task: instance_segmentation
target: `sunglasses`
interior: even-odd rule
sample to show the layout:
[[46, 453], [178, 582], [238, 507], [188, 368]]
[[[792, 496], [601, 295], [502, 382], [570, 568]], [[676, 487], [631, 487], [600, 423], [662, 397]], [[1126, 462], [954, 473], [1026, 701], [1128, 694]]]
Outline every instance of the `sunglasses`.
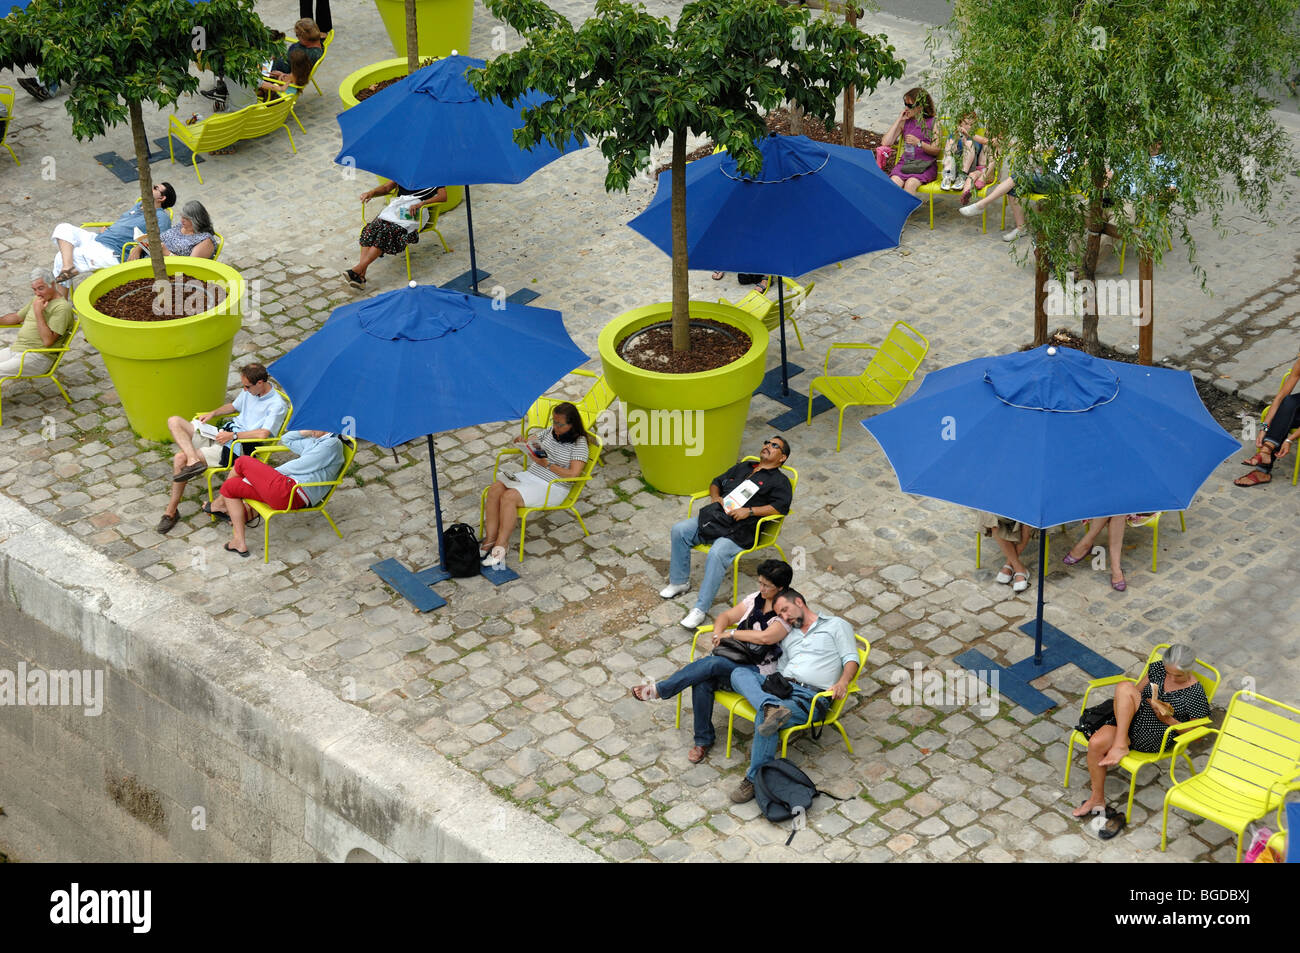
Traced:
[[904, 102], [905, 108], [909, 109], [914, 108], [915, 104], [914, 102], [910, 102], [905, 100]]
[[777, 449], [783, 453], [785, 452], [783, 443], [779, 440], [766, 440], [762, 443], [764, 447], [771, 447]]

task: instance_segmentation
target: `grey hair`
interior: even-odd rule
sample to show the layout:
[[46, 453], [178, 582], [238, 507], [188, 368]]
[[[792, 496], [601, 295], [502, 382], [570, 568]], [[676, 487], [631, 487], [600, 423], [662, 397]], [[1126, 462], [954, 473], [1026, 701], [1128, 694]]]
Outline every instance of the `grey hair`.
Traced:
[[1171, 665], [1180, 670], [1188, 671], [1195, 661], [1195, 652], [1190, 646], [1183, 644], [1178, 644], [1170, 647], [1164, 654], [1164, 660], [1167, 665]]
[[209, 214], [203, 205], [198, 200], [191, 200], [182, 207], [181, 213], [182, 217], [187, 218], [191, 221], [196, 233], [214, 233], [213, 225]]
[[55, 283], [55, 274], [50, 270], [39, 267], [32, 270], [28, 281], [33, 282], [40, 280], [45, 284], [53, 287]]

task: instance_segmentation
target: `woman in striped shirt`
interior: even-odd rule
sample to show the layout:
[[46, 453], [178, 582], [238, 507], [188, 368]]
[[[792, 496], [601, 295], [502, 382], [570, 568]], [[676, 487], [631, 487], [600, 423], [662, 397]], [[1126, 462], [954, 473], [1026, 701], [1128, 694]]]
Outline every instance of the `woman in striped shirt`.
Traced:
[[557, 404], [553, 413], [552, 425], [537, 438], [516, 437], [530, 463], [523, 473], [508, 474], [489, 488], [485, 508], [485, 531], [482, 543], [484, 568], [496, 568], [504, 565], [507, 542], [517, 523], [519, 507], [533, 507], [558, 504], [567, 494], [571, 484], [555, 481], [580, 476], [589, 458], [587, 435], [576, 407], [571, 402]]

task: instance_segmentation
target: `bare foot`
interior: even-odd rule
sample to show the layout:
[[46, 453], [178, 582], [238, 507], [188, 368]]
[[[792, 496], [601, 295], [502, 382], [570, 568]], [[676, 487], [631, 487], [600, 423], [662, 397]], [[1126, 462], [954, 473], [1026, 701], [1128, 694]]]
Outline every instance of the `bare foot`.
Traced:
[[1106, 767], [1115, 766], [1128, 754], [1130, 749], [1126, 746], [1113, 746], [1107, 754], [1098, 762], [1100, 766]]
[[1090, 797], [1087, 800], [1072, 812], [1074, 817], [1084, 817], [1096, 812], [1096, 808], [1102, 807], [1105, 801]]

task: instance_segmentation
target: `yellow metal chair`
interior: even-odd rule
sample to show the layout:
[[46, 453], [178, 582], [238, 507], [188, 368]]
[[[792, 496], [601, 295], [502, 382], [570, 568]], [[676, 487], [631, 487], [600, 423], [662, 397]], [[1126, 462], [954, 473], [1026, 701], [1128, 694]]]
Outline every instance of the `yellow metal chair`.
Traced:
[[[287, 409], [276, 434], [266, 438], [254, 438], [238, 441], [242, 444], [252, 444], [256, 446], [245, 452], [251, 452], [279, 444], [280, 440], [289, 429], [289, 422], [293, 413], [293, 405], [291, 400], [285, 392], [277, 386], [275, 390], [285, 402]], [[233, 467], [233, 457], [231, 463], [225, 466], [209, 467], [204, 471], [207, 487], [209, 500], [214, 499], [213, 480], [217, 474], [229, 472]], [[211, 516], [209, 521], [213, 523], [217, 517]], [[223, 415], [223, 417], [230, 417], [235, 415]]]
[[[452, 249], [445, 240], [438, 227], [438, 221], [446, 202], [430, 206], [425, 206], [419, 210], [420, 218], [416, 234], [421, 235], [431, 232], [437, 235], [445, 252], [450, 253]], [[408, 282], [411, 278], [411, 265], [410, 254], [411, 244], [406, 244], [404, 251]], [[361, 213], [363, 228], [368, 222], [366, 215], [366, 201], [361, 202]]]
[[[322, 37], [322, 54], [312, 65], [307, 80], [317, 89], [318, 95], [324, 95], [315, 79], [315, 73], [327, 57], [331, 45], [334, 39], [335, 33], [332, 29]], [[296, 42], [296, 37], [285, 37], [286, 47]]]
[[827, 373], [813, 379], [809, 388], [807, 423], [812, 424], [812, 405], [817, 391], [822, 391], [839, 410], [836, 451], [841, 448], [844, 411], [851, 406], [895, 406], [908, 382], [912, 380], [929, 347], [929, 341], [909, 324], [903, 321], [896, 321], [880, 346], [854, 343], [832, 344], [824, 363], [824, 371], [828, 372], [830, 357], [837, 348], [873, 350], [872, 359], [859, 376], [832, 376]]
[[[1291, 829], [1296, 828], [1296, 821], [1300, 820], [1300, 804], [1293, 802], [1289, 803], [1284, 800], [1278, 807], [1276, 821], [1277, 830], [1269, 839], [1266, 846], [1275, 852], [1280, 861], [1290, 863], [1300, 863], [1300, 845], [1294, 837], [1290, 836], [1287, 818], [1292, 820]], [[1287, 794], [1300, 790], [1300, 785], [1292, 785], [1287, 788]]]
[[[575, 369], [572, 374], [593, 379], [592, 385], [580, 399], [574, 402], [584, 427], [589, 432], [594, 431], [601, 414], [611, 406], [617, 398], [602, 374], [582, 369]], [[555, 408], [564, 399], [544, 396], [538, 398], [521, 420], [520, 436], [526, 436], [529, 430], [550, 428]]]
[[[1293, 455], [1295, 459], [1293, 470], [1292, 486], [1295, 486], [1300, 479], [1300, 451], [1297, 451], [1293, 445]], [[1263, 410], [1260, 416], [1261, 424], [1266, 418], [1271, 406], [1271, 402]], [[1282, 381], [1279, 385], [1279, 389], [1289, 374], [1289, 370], [1283, 377]], [[1300, 433], [1300, 429], [1292, 432], [1287, 436], [1292, 436], [1292, 434]]]
[[[349, 471], [354, 459], [357, 448], [356, 438], [339, 436], [344, 448], [343, 464], [335, 480], [304, 483], [298, 483], [302, 487], [312, 487], [321, 486], [329, 488], [322, 500], [313, 506], [295, 509], [275, 509], [261, 501], [249, 499], [244, 500], [255, 512], [263, 518], [264, 528], [264, 563], [269, 562], [269, 539], [270, 521], [273, 516], [288, 514], [304, 514], [312, 512], [321, 512], [341, 540], [342, 534], [324, 507]], [[257, 448], [253, 454], [264, 459], [274, 453], [289, 450], [281, 444]]]
[[189, 126], [175, 114], [169, 116], [168, 127], [169, 157], [174, 164], [174, 139], [180, 140], [191, 152], [191, 161], [199, 182], [203, 183], [197, 160], [199, 153], [219, 151], [241, 140], [257, 138], [283, 128], [290, 141], [291, 151], [296, 154], [296, 148], [288, 122], [296, 97], [282, 94], [267, 102], [257, 102], [231, 113], [218, 113]]
[[[753, 290], [734, 303], [723, 297], [718, 298], [719, 303], [730, 305], [745, 311], [764, 323], [768, 330], [772, 332], [777, 331], [780, 321], [780, 301], [768, 297], [766, 293]], [[810, 282], [805, 286], [789, 278], [781, 278], [784, 286], [785, 317], [794, 329], [800, 349], [805, 349], [795, 315], [815, 286], [815, 282]], [[776, 276], [768, 276], [769, 288], [776, 279]]]
[[[60, 381], [55, 376], [55, 372], [64, 357], [68, 352], [79, 327], [79, 317], [74, 316], [73, 324], [61, 343], [54, 347], [29, 349], [25, 350], [21, 353], [19, 367], [16, 373], [5, 377], [0, 377], [0, 390], [5, 382], [18, 379], [37, 380], [47, 377], [54, 383], [67, 403], [71, 403], [69, 396]], [[32, 354], [49, 354], [54, 356], [51, 365], [44, 373], [34, 374], [24, 373], [24, 365], [28, 356]], [[0, 400], [0, 424], [2, 424], [2, 400]]]
[[0, 144], [8, 151], [16, 166], [21, 165], [7, 139], [8, 133], [11, 127], [14, 113], [15, 91], [11, 85], [0, 85], [0, 103], [5, 107], [5, 115], [0, 121], [4, 125], [0, 132]]
[[[853, 753], [852, 745], [840, 721], [841, 714], [849, 697], [858, 692], [858, 681], [864, 669], [870, 649], [870, 642], [861, 636], [854, 634], [858, 645], [858, 670], [850, 681], [844, 698], [832, 700], [822, 719], [813, 720], [819, 697], [831, 699], [832, 693], [828, 690], [816, 694], [813, 698], [808, 716], [803, 723], [787, 727], [780, 732], [781, 744], [779, 756], [785, 757], [790, 738], [796, 732], [832, 726], [839, 732], [849, 753]], [[715, 691], [714, 700], [728, 711], [725, 757], [730, 757], [734, 724], [736, 716], [754, 723], [756, 716], [754, 708], [744, 696], [728, 689]], [[698, 629], [693, 640], [691, 657], [694, 661], [699, 636], [704, 632], [712, 633], [712, 626], [705, 626]], [[678, 695], [677, 724], [680, 728], [681, 699]]]
[[[738, 567], [741, 557], [768, 547], [776, 548], [784, 561], [785, 555], [777, 540], [787, 515], [778, 514], [761, 517], [755, 528], [755, 540], [752, 546], [737, 553], [733, 560], [733, 605], [738, 599]], [[787, 464], [780, 468], [788, 477], [791, 487], [792, 500], [797, 487], [799, 476], [795, 468]], [[709, 491], [705, 490], [694, 494], [689, 498], [687, 516], [691, 515], [695, 502], [710, 497]], [[693, 551], [707, 553], [712, 545], [702, 543], [693, 547]], [[759, 463], [759, 458], [753, 455], [742, 458], [742, 462], [750, 461]]]
[[[1300, 788], [1300, 709], [1245, 690], [1234, 693], [1222, 726], [1217, 729], [1203, 727], [1191, 729], [1176, 742], [1170, 764], [1170, 778], [1174, 782], [1164, 798], [1161, 850], [1166, 848], [1169, 809], [1174, 806], [1237, 832], [1237, 862], [1241, 861], [1242, 841], [1246, 827], [1281, 805], [1289, 792]], [[1191, 741], [1208, 734], [1218, 735], [1205, 768], [1180, 782], [1176, 776], [1176, 760]]]
[[[1131, 811], [1139, 772], [1144, 767], [1174, 757], [1176, 742], [1184, 745], [1204, 735], [1204, 731], [1194, 735], [1189, 733], [1211, 723], [1209, 718], [1201, 718], [1169, 726], [1164, 734], [1160, 751], [1155, 753], [1131, 751], [1117, 765], [1130, 774], [1129, 792], [1125, 815], [1126, 821], [1131, 819]], [[1090, 693], [1095, 689], [1108, 687], [1123, 682], [1137, 683], [1147, 676], [1151, 667], [1171, 646], [1166, 642], [1153, 647], [1139, 677], [1135, 679], [1120, 675], [1090, 681], [1083, 697], [1081, 712], [1088, 707]], [[1209, 701], [1213, 701], [1221, 680], [1221, 674], [1217, 668], [1197, 658], [1191, 671], [1202, 686]], [[1067, 748], [1067, 756], [1063, 786], [1068, 787], [1075, 744], [1081, 746], [1086, 754], [1089, 741], [1080, 731], [1071, 730]], [[1179, 750], [1191, 771], [1193, 766], [1185, 750]]]
[[[563, 499], [557, 503], [542, 506], [517, 508], [519, 519], [519, 557], [521, 564], [524, 559], [524, 548], [527, 518], [531, 513], [569, 510], [576, 517], [585, 536], [590, 535], [581, 516], [576, 507], [576, 503], [583, 489], [591, 479], [593, 471], [599, 460], [602, 448], [599, 438], [594, 432], [588, 432], [589, 457], [580, 475], [569, 478], [556, 478], [553, 483], [570, 485], [568, 491]], [[498, 453], [492, 479], [495, 483], [503, 457], [510, 455], [524, 455], [522, 450], [515, 448], [504, 448]], [[482, 491], [480, 503], [479, 537], [484, 533], [486, 497], [490, 486]]]

